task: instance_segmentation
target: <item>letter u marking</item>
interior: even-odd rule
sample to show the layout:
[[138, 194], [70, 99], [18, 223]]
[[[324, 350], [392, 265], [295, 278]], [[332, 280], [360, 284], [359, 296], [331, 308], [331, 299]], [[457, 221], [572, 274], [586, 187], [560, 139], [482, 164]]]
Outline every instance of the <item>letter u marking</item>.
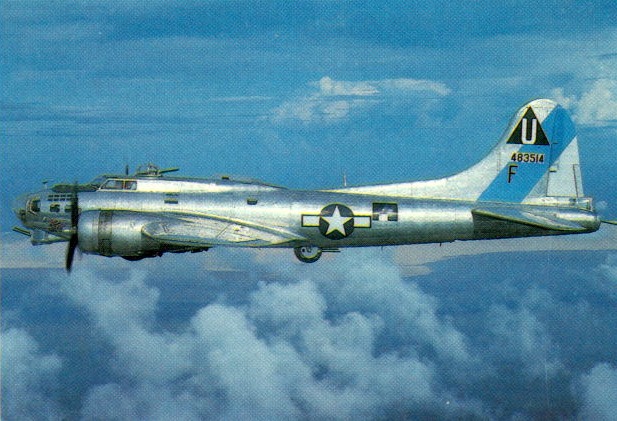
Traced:
[[532, 119], [531, 137], [527, 138], [528, 133], [527, 126], [528, 119], [524, 118], [521, 121], [521, 140], [522, 144], [535, 144], [536, 140], [537, 128], [537, 119]]

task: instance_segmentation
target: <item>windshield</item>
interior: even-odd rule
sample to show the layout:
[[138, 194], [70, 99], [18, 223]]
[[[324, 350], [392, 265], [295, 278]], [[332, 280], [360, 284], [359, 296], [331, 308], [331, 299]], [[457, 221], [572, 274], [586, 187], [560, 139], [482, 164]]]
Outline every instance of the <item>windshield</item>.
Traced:
[[106, 181], [106, 177], [104, 176], [98, 176], [89, 183], [91, 185], [94, 187], [98, 188], [99, 187]]
[[136, 190], [137, 184], [135, 180], [117, 179], [109, 179], [99, 188], [109, 190]]

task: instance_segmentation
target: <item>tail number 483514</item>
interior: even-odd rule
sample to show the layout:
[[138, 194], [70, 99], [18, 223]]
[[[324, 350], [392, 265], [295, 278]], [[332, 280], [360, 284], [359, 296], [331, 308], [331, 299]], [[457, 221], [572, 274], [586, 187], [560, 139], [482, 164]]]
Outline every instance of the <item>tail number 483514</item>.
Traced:
[[544, 154], [532, 153], [525, 153], [517, 152], [512, 154], [511, 161], [515, 162], [534, 163], [544, 163], [545, 158]]

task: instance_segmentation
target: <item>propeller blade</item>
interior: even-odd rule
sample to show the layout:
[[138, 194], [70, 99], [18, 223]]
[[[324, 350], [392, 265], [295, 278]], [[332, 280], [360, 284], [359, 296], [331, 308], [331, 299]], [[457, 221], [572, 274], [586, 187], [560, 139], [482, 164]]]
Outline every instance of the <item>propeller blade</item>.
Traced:
[[78, 186], [77, 182], [74, 183], [72, 192], [71, 201], [71, 234], [66, 252], [65, 265], [67, 272], [71, 273], [72, 264], [74, 259], [75, 251], [78, 245], [78, 231], [79, 215], [78, 190]]
[[78, 190], [78, 186], [76, 182], [73, 187], [71, 199], [71, 226], [75, 231], [76, 232], [78, 224], [79, 215], [78, 200], [78, 196], [77, 192]]
[[77, 234], [74, 234], [70, 237], [68, 246], [66, 251], [65, 268], [68, 273], [70, 273], [72, 268], [72, 265], [74, 258], [76, 247], [77, 249], [78, 241]]

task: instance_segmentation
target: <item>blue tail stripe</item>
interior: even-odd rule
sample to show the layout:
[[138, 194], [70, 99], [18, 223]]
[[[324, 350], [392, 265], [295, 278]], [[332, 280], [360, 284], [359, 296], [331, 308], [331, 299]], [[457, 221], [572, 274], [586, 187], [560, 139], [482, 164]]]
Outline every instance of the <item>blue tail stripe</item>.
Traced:
[[567, 111], [560, 106], [558, 106], [550, 113], [542, 124], [542, 126], [550, 140], [551, 144], [551, 165], [557, 161], [563, 152], [576, 136], [575, 126]]
[[[543, 164], [537, 164], [511, 162], [506, 165], [480, 197], [479, 200], [486, 201], [511, 202], [518, 203], [524, 200], [542, 177], [547, 172], [549, 164], [548, 156]], [[520, 148], [518, 152], [523, 153], [546, 153], [548, 148], [544, 146], [525, 145]]]

